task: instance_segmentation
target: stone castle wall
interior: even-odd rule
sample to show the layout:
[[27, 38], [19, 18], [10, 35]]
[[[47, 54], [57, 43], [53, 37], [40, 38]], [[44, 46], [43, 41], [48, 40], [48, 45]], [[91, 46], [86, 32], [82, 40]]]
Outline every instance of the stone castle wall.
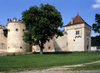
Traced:
[[0, 52], [6, 52], [7, 50], [7, 38], [8, 37], [4, 36], [4, 31], [3, 31], [5, 27], [2, 27], [0, 23]]
[[[68, 33], [67, 36], [68, 47], [68, 51], [85, 51], [84, 48], [85, 48], [84, 45], [84, 40], [85, 42], [84, 37], [85, 39], [84, 34], [84, 29], [85, 31], [84, 26], [85, 24], [83, 22], [82, 24], [78, 24], [71, 26], [69, 26], [65, 27], [65, 31]], [[78, 30], [79, 32], [79, 34], [77, 36], [76, 33]]]
[[[64, 36], [62, 36], [54, 39], [56, 40], [54, 41], [55, 43], [54, 42], [55, 51], [90, 51], [91, 47], [91, 27], [88, 25], [84, 23], [80, 23], [82, 24], [78, 24], [70, 26], [65, 27], [65, 29], [63, 33], [64, 33]], [[79, 31], [79, 34], [77, 35], [76, 36], [76, 31]]]
[[85, 36], [84, 34], [85, 38], [85, 43], [86, 47], [85, 45], [85, 51], [91, 51], [91, 27], [87, 25], [85, 25]]
[[61, 36], [57, 37], [59, 38], [55, 38], [54, 43], [55, 51], [58, 52], [63, 51], [67, 51], [68, 50], [67, 46], [68, 48], [67, 43], [67, 32], [64, 31], [63, 34], [65, 35]]
[[[43, 53], [44, 52], [55, 52], [54, 41], [53, 39], [49, 39], [51, 40], [47, 40], [47, 41], [44, 45]], [[34, 52], [40, 52], [40, 48], [37, 44], [36, 46], [32, 46], [32, 52], [36, 51]]]
[[[47, 40], [46, 44], [44, 46], [43, 52], [54, 52], [69, 51], [90, 51], [91, 45], [91, 28], [88, 24], [84, 23], [79, 23], [81, 24], [76, 24], [72, 26], [66, 26], [63, 32], [64, 34], [65, 35], [57, 38], [54, 38], [53, 40], [49, 39], [51, 40]], [[6, 27], [2, 26], [2, 28], [0, 24], [0, 52], [40, 52], [40, 47], [37, 45], [31, 47], [27, 42], [26, 44], [23, 40], [23, 36], [22, 38], [25, 28], [25, 24], [23, 23], [22, 22], [20, 18], [17, 22], [17, 20], [14, 16], [13, 21], [10, 19], [8, 19], [8, 22]], [[77, 35], [76, 36], [76, 31], [79, 31], [79, 34]]]

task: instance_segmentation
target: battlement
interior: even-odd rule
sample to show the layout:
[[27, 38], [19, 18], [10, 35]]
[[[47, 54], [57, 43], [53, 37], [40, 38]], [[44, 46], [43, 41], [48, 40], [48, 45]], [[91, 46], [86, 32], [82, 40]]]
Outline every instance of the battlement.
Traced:
[[0, 23], [0, 29], [6, 29], [6, 28], [3, 24], [3, 27]]
[[13, 22], [22, 22], [22, 20], [20, 19], [17, 21], [16, 17], [14, 17], [13, 20], [9, 19], [7, 19], [8, 23]]

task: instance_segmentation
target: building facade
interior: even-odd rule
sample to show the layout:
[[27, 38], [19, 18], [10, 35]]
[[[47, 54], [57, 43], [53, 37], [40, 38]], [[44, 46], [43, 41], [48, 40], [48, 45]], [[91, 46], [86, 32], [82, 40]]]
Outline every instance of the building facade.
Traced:
[[0, 47], [1, 53], [2, 51], [5, 52], [29, 52], [30, 51], [29, 44], [24, 42], [23, 40], [23, 36], [22, 38], [25, 28], [24, 22], [23, 24], [20, 18], [17, 22], [17, 20], [14, 16], [13, 21], [10, 19], [8, 19], [8, 22], [5, 28], [5, 26], [2, 27], [1, 25], [0, 29], [1, 27], [0, 32]]
[[64, 32], [63, 30], [64, 36], [60, 37], [59, 36], [56, 40], [55, 38], [55, 47], [57, 50], [55, 51], [90, 51], [91, 49], [91, 26], [89, 26], [78, 14], [75, 18], [71, 18], [71, 20], [65, 27]]
[[[46, 44], [44, 46], [43, 52], [55, 52], [70, 51], [90, 51], [91, 49], [91, 26], [89, 26], [78, 14], [75, 18], [71, 18], [71, 21], [65, 26], [63, 27], [65, 27], [63, 31], [62, 31], [64, 35], [60, 37], [56, 38], [54, 36], [53, 40], [49, 39], [51, 40], [47, 40]], [[38, 45], [32, 46], [32, 49], [31, 47], [27, 42], [26, 44], [23, 40], [23, 37], [22, 37], [25, 30], [25, 24], [21, 22], [23, 21], [20, 18], [17, 22], [17, 20], [14, 16], [13, 20], [9, 19], [8, 18], [8, 22], [5, 28], [4, 24], [2, 27], [0, 23], [0, 52], [40, 52], [40, 47]]]
[[3, 30], [6, 30], [6, 27], [3, 25], [2, 27], [0, 23], [0, 52], [5, 52], [7, 49], [7, 39], [6, 32]]
[[[17, 20], [14, 16], [13, 20], [9, 19], [7, 20], [8, 22], [5, 28], [4, 24], [2, 27], [0, 23], [0, 52], [40, 52], [40, 47], [38, 45], [34, 46], [30, 46], [29, 44], [24, 42], [23, 39], [23, 34], [25, 30], [25, 24], [21, 22], [23, 21], [20, 19], [17, 21]], [[48, 40], [46, 44], [45, 43], [43, 51], [46, 52], [55, 52], [54, 47], [54, 45], [53, 40], [49, 39], [51, 40]]]

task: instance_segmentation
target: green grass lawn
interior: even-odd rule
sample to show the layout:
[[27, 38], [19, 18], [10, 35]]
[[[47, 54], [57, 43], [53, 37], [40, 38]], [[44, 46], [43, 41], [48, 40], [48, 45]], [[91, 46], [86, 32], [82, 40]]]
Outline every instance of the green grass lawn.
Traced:
[[17, 56], [8, 56], [0, 57], [0, 71], [9, 71], [14, 69], [15, 70], [24, 69], [28, 69], [32, 68], [33, 69], [37, 69], [37, 68], [39, 69], [51, 67], [56, 66], [70, 65], [77, 64], [85, 63], [90, 62], [96, 61], [100, 60], [100, 52], [66, 52], [62, 53], [46, 53], [42, 55], [38, 54], [23, 55]]

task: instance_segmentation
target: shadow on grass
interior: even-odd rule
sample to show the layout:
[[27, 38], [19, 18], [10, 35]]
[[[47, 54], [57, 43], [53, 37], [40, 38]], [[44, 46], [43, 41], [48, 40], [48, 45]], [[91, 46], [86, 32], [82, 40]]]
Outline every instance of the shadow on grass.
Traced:
[[[46, 55], [53, 54], [71, 54], [73, 52], [43, 52], [43, 54], [48, 54]], [[36, 53], [32, 53], [35, 54], [40, 54], [40, 52], [34, 52]]]

